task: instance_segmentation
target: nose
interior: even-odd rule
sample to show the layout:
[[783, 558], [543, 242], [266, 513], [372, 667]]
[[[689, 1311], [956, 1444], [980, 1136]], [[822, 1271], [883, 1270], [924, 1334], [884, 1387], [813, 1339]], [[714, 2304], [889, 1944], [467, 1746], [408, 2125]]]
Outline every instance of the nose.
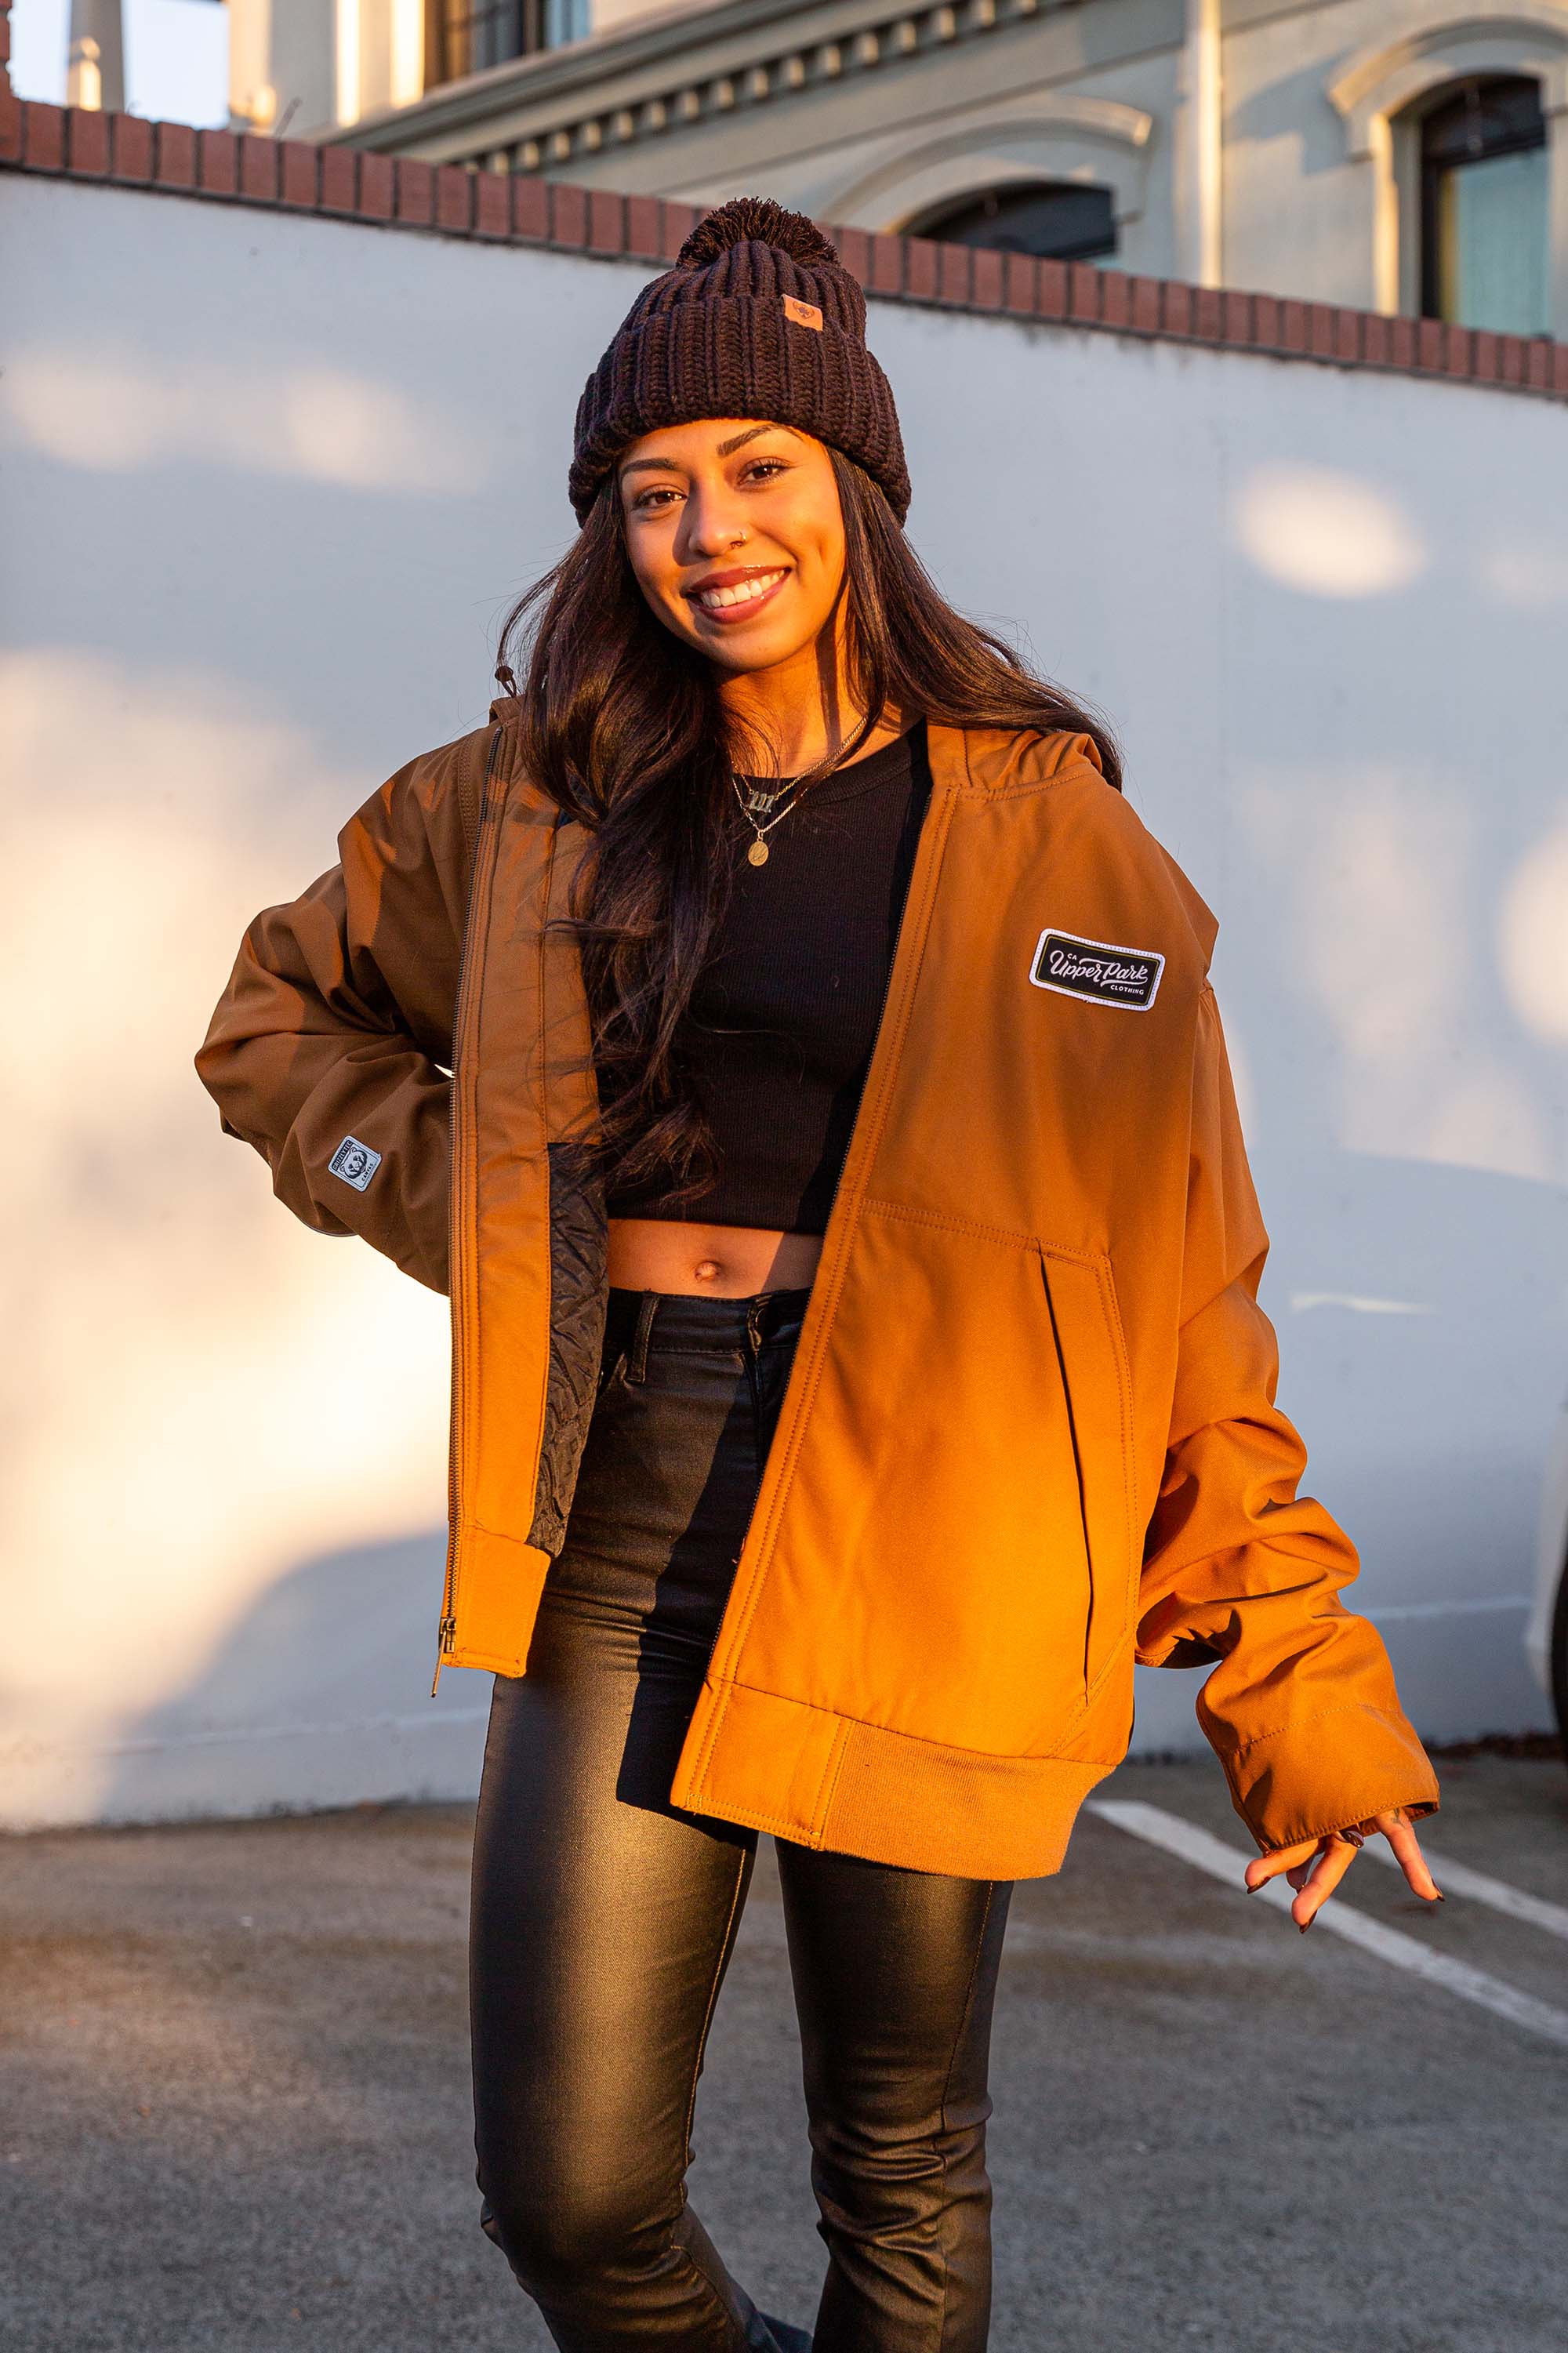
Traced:
[[731, 486], [721, 480], [717, 482], [691, 482], [682, 512], [679, 554], [685, 561], [706, 560], [726, 554], [746, 537], [746, 525]]

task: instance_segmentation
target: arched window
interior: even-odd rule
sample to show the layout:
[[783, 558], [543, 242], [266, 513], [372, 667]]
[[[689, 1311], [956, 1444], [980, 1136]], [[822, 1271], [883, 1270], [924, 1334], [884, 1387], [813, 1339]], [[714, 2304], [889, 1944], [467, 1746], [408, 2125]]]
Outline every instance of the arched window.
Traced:
[[910, 233], [947, 242], [957, 242], [1066, 260], [1090, 260], [1114, 254], [1118, 241], [1110, 188], [1075, 182], [1041, 182], [1005, 187], [950, 202], [909, 227]]
[[1527, 335], [1549, 332], [1547, 137], [1538, 82], [1530, 77], [1474, 77], [1447, 89], [1421, 117], [1421, 308], [1423, 314], [1472, 328]]

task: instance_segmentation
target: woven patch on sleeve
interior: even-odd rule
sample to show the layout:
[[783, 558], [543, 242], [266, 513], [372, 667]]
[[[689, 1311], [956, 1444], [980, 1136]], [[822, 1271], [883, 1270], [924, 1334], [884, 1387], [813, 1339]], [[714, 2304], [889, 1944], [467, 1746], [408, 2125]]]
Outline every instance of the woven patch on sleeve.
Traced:
[[381, 1155], [352, 1136], [344, 1136], [329, 1164], [330, 1171], [355, 1189], [363, 1192], [381, 1164]]

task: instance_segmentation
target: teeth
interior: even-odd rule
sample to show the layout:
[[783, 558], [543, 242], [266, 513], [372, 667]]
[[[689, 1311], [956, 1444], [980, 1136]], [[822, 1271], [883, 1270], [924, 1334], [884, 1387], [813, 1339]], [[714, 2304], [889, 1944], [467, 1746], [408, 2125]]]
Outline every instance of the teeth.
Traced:
[[784, 567], [734, 586], [721, 587], [703, 592], [692, 600], [706, 609], [715, 609], [740, 605], [755, 600], [784, 576]]

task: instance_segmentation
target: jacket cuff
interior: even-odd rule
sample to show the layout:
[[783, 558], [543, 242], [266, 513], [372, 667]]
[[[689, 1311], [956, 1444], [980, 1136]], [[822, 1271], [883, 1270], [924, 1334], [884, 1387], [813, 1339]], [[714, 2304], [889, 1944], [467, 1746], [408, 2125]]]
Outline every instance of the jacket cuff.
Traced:
[[1237, 1810], [1264, 1853], [1317, 1839], [1379, 1813], [1403, 1807], [1415, 1819], [1437, 1810], [1439, 1793], [1436, 1775], [1414, 1730], [1402, 1714], [1354, 1704], [1289, 1724], [1233, 1749], [1218, 1751]]

